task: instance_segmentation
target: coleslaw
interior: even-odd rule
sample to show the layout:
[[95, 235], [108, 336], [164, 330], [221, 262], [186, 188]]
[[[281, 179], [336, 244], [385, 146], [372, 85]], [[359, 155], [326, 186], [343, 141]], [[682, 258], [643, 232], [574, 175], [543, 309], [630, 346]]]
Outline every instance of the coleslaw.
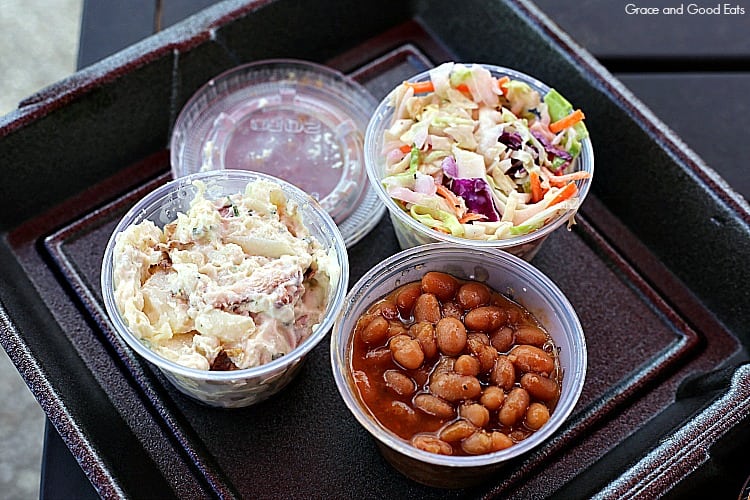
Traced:
[[390, 103], [394, 110], [393, 120], [384, 133], [385, 175], [381, 181], [389, 196], [415, 220], [438, 231], [462, 238], [491, 241], [510, 238], [534, 232], [566, 212], [574, 215], [580, 204], [577, 182], [590, 177], [590, 173], [576, 168], [583, 141], [588, 135], [581, 110], [574, 110], [572, 105], [554, 89], [542, 95], [525, 82], [504, 76], [496, 77], [485, 66], [445, 63], [429, 71], [429, 80], [404, 83], [391, 92]]

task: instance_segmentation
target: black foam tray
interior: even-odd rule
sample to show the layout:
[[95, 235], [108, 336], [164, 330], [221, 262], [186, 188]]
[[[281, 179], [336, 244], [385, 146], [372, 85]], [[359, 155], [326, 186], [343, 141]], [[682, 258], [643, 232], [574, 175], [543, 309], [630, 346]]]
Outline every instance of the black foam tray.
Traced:
[[[27, 99], [18, 111], [0, 120], [0, 235], [0, 341], [98, 492], [104, 497], [257, 498], [299, 497], [352, 498], [411, 497], [603, 497], [681, 495], [688, 491], [739, 492], [743, 478], [740, 442], [748, 442], [750, 403], [750, 331], [750, 247], [748, 206], [590, 56], [530, 4], [520, 0], [449, 2], [400, 2], [317, 1], [314, 9], [292, 0], [220, 3]], [[315, 60], [350, 74], [379, 98], [405, 77], [446, 60], [493, 63], [520, 69], [554, 85], [585, 111], [597, 159], [593, 188], [572, 231], [558, 230], [532, 262], [559, 284], [579, 313], [589, 344], [589, 369], [583, 394], [569, 421], [542, 447], [507, 464], [497, 477], [471, 490], [437, 490], [404, 479], [383, 460], [371, 439], [349, 414], [333, 385], [327, 339], [314, 350], [297, 379], [280, 394], [259, 405], [238, 411], [207, 408], [174, 391], [156, 369], [139, 359], [115, 336], [102, 310], [98, 275], [105, 242], [118, 219], [140, 196], [169, 179], [167, 146], [171, 127], [182, 105], [205, 81], [236, 64], [275, 56]], [[375, 263], [399, 250], [386, 216], [369, 236], [350, 249], [351, 284]]]

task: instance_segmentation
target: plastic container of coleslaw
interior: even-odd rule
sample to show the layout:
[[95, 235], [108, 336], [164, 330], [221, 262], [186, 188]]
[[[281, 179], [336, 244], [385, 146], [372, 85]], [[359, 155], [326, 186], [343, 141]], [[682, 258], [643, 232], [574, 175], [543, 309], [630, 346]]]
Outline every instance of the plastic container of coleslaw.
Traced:
[[213, 78], [195, 93], [183, 108], [176, 121], [170, 143], [172, 172], [175, 179], [196, 172], [226, 169], [248, 170], [266, 173], [291, 182], [317, 199], [338, 225], [348, 247], [352, 246], [368, 233], [380, 219], [385, 209], [366, 179], [363, 145], [365, 128], [377, 102], [367, 90], [351, 78], [329, 67], [300, 60], [278, 59], [259, 61], [235, 67]]
[[[515, 235], [507, 233], [498, 239], [474, 239], [457, 235], [450, 231], [436, 229], [419, 221], [409, 211], [408, 204], [391, 196], [383, 181], [389, 176], [386, 164], [388, 154], [399, 154], [397, 150], [386, 151], [385, 134], [396, 123], [395, 110], [391, 103], [397, 87], [380, 102], [368, 125], [365, 136], [365, 162], [370, 182], [381, 201], [387, 208], [398, 240], [402, 249], [433, 242], [449, 242], [467, 247], [486, 249], [501, 249], [530, 261], [538, 251], [543, 241], [556, 229], [568, 223], [573, 217], [589, 191], [594, 169], [594, 154], [589, 136], [580, 141], [580, 153], [570, 164], [566, 172], [579, 171], [587, 173], [585, 178], [574, 180], [578, 202], [574, 207], [563, 210], [532, 231]], [[526, 74], [507, 68], [483, 64], [477, 64], [487, 70], [496, 79], [504, 78], [525, 83], [543, 97], [551, 91], [549, 86]], [[430, 70], [411, 77], [408, 82], [431, 82]], [[419, 155], [429, 155], [433, 148], [427, 142], [420, 148]], [[401, 155], [405, 155], [407, 161], [411, 152], [406, 150], [411, 144], [404, 143]], [[464, 85], [463, 90], [468, 95], [468, 86]], [[466, 64], [469, 68], [476, 65]], [[435, 225], [442, 225], [439, 220]]]
[[[228, 170], [193, 174], [173, 180], [156, 189], [137, 202], [124, 216], [116, 226], [107, 244], [102, 262], [101, 283], [104, 304], [115, 331], [136, 354], [157, 367], [179, 391], [208, 405], [220, 407], [242, 407], [254, 404], [275, 394], [287, 385], [299, 371], [306, 356], [327, 334], [343, 304], [348, 284], [348, 257], [342, 236], [332, 219], [316, 200], [288, 182], [261, 173]], [[201, 181], [205, 186], [205, 199], [220, 200], [244, 191], [248, 183], [256, 180], [271, 181], [280, 188], [287, 200], [296, 204], [299, 218], [312, 237], [316, 238], [338, 270], [338, 274], [333, 273], [328, 291], [325, 310], [307, 338], [289, 352], [255, 367], [225, 371], [211, 371], [185, 366], [160, 355], [148, 347], [148, 342], [140, 339], [128, 325], [117, 303], [115, 292], [115, 248], [118, 235], [129, 227], [149, 220], [161, 228], [186, 213], [199, 188], [193, 181]]]

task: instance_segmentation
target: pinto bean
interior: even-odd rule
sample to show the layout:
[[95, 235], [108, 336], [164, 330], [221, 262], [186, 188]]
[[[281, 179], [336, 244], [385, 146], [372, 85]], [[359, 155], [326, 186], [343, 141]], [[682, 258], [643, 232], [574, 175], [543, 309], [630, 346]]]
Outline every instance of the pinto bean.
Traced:
[[425, 321], [435, 324], [441, 319], [440, 305], [436, 296], [429, 293], [424, 293], [417, 298], [414, 308], [413, 317], [416, 322]]
[[463, 316], [463, 312], [457, 304], [453, 302], [444, 302], [442, 309], [442, 315], [445, 319], [445, 317], [451, 317], [456, 319], [461, 320], [462, 316]]
[[467, 334], [467, 340], [475, 341], [481, 343], [485, 345], [491, 345], [491, 343], [488, 335], [483, 333], [477, 332], [472, 332]]
[[558, 397], [560, 390], [558, 383], [554, 380], [540, 375], [536, 373], [525, 373], [521, 378], [520, 385], [529, 392], [530, 395], [536, 399], [544, 401], [551, 401]]
[[391, 402], [389, 409], [389, 413], [395, 418], [396, 418], [405, 425], [413, 425], [417, 424], [419, 417], [416, 412], [408, 403], [397, 400]]
[[552, 357], [540, 348], [528, 345], [520, 345], [511, 350], [509, 357], [515, 366], [520, 370], [524, 372], [534, 372], [542, 374], [551, 374], [554, 368], [554, 361]]
[[461, 285], [456, 295], [456, 301], [465, 311], [489, 304], [491, 292], [487, 286], [481, 283], [475, 282], [471, 282]]
[[482, 337], [488, 338], [484, 335], [480, 337], [471, 336], [467, 339], [468, 351], [480, 361], [480, 373], [485, 373], [492, 369], [495, 363], [495, 360], [497, 356], [497, 352], [494, 347], [484, 343]]
[[506, 299], [507, 304], [505, 308], [506, 313], [508, 318], [508, 324], [515, 325], [519, 323], [524, 318], [524, 314], [519, 306]]
[[457, 442], [471, 435], [476, 431], [476, 427], [466, 420], [460, 419], [444, 427], [439, 433], [440, 439], [450, 443]]
[[399, 315], [395, 302], [389, 299], [385, 299], [376, 304], [371, 311], [378, 313], [388, 320], [394, 320], [398, 319]]
[[441, 374], [453, 372], [455, 364], [455, 359], [451, 357], [441, 357], [436, 364], [432, 372], [433, 377]]
[[504, 402], [498, 413], [498, 419], [502, 425], [509, 427], [513, 426], [523, 418], [529, 405], [530, 399], [528, 392], [524, 388], [514, 387], [506, 397]]
[[398, 335], [390, 339], [389, 348], [394, 360], [400, 365], [407, 369], [415, 369], [422, 365], [424, 358], [424, 354], [418, 341], [406, 335]]
[[360, 337], [365, 343], [372, 344], [381, 344], [386, 338], [389, 325], [388, 321], [383, 317], [378, 315], [371, 319], [361, 331]]
[[485, 388], [480, 399], [481, 404], [485, 406], [488, 410], [493, 411], [499, 409], [502, 405], [505, 398], [505, 394], [503, 390], [496, 386], [492, 385]]
[[414, 406], [425, 413], [444, 419], [449, 419], [455, 417], [455, 411], [452, 405], [440, 398], [431, 394], [422, 393], [415, 396], [413, 400]]
[[448, 317], [442, 319], [436, 324], [435, 331], [435, 335], [438, 347], [441, 352], [446, 355], [453, 356], [460, 354], [465, 348], [467, 340], [467, 335], [466, 330], [462, 322], [454, 318]]
[[396, 295], [395, 300], [396, 306], [403, 317], [409, 317], [411, 314], [415, 305], [417, 298], [422, 294], [420, 282], [414, 282], [403, 286]]
[[512, 440], [508, 435], [498, 431], [491, 432], [492, 447], [492, 451], [498, 451], [509, 448], [514, 444]]
[[412, 445], [417, 448], [432, 453], [444, 455], [452, 455], [453, 449], [450, 444], [430, 434], [417, 434], [412, 437], [411, 442]]
[[480, 430], [465, 438], [461, 443], [461, 447], [467, 454], [478, 455], [488, 453], [492, 450], [492, 438], [488, 432]]
[[537, 326], [531, 325], [526, 325], [524, 326], [519, 326], [515, 332], [515, 341], [517, 344], [532, 345], [538, 347], [542, 347], [547, 342], [548, 338], [546, 332]]
[[508, 357], [504, 355], [500, 355], [496, 358], [494, 366], [490, 375], [490, 381], [497, 386], [507, 391], [511, 390], [515, 384], [516, 378], [516, 374], [514, 365]]
[[387, 331], [387, 337], [393, 337], [397, 335], [408, 335], [408, 331], [406, 327], [399, 321], [394, 320], [389, 322], [389, 325]]
[[490, 337], [490, 344], [499, 352], [507, 352], [512, 346], [514, 342], [514, 334], [513, 329], [507, 326], [503, 326], [493, 332]]
[[467, 329], [474, 331], [491, 332], [504, 325], [507, 321], [507, 316], [504, 310], [495, 306], [481, 306], [466, 313], [464, 320]]
[[446, 273], [431, 271], [422, 276], [421, 287], [423, 292], [433, 294], [442, 301], [448, 301], [454, 298], [459, 286], [458, 282], [454, 277]]
[[473, 356], [466, 354], [462, 354], [464, 355], [459, 356], [454, 365], [454, 370], [461, 375], [465, 375], [476, 376], [480, 373], [481, 365], [478, 359]]
[[489, 410], [481, 404], [477, 403], [463, 404], [459, 409], [459, 415], [467, 420], [477, 427], [481, 428], [486, 426], [489, 422], [490, 417]]
[[437, 355], [438, 351], [437, 343], [435, 338], [434, 327], [431, 323], [422, 321], [412, 325], [409, 329], [409, 334], [418, 341], [427, 359], [432, 359]]
[[451, 402], [455, 402], [477, 398], [481, 393], [482, 388], [479, 381], [476, 377], [461, 375], [454, 372], [445, 372], [433, 375], [430, 381], [430, 391], [437, 396]]
[[407, 396], [413, 394], [416, 390], [416, 384], [412, 378], [402, 372], [395, 370], [388, 370], [384, 372], [384, 378], [388, 388], [398, 395], [403, 396]]
[[543, 403], [535, 402], [530, 404], [526, 412], [526, 417], [524, 422], [527, 428], [534, 430], [540, 429], [550, 418], [550, 413], [547, 407]]

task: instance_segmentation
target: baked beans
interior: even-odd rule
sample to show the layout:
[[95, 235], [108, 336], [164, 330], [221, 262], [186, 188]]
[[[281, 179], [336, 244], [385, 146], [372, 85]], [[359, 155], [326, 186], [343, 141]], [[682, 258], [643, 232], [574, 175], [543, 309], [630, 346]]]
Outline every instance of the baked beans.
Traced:
[[477, 455], [505, 449], [526, 438], [546, 424], [559, 399], [561, 378], [556, 349], [548, 333], [527, 309], [483, 283], [458, 279], [446, 273], [428, 271], [420, 281], [403, 285], [370, 307], [358, 320], [350, 347], [350, 364], [359, 397], [379, 423], [421, 450], [447, 455]]

